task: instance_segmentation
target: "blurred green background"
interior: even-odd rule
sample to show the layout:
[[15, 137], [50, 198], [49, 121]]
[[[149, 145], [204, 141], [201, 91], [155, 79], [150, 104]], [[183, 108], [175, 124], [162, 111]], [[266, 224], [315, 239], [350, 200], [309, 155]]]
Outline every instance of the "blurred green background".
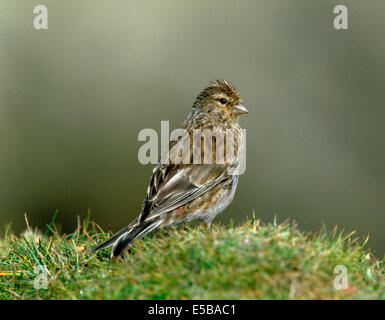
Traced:
[[[236, 1], [232, 0], [200, 1], [175, 0], [106, 1], [0, 0], [0, 223], [3, 227], [11, 220], [17, 233], [25, 229], [24, 212], [28, 213], [30, 224], [42, 228], [51, 218], [55, 209], [59, 209], [57, 220], [66, 232], [76, 228], [76, 216], [86, 217], [89, 208], [96, 223], [114, 231], [131, 221], [139, 212], [153, 166], [139, 164], [137, 153], [142, 142], [137, 141], [139, 130], [154, 127], [159, 133], [161, 120], [170, 120], [172, 129], [178, 127], [188, 114], [195, 97], [213, 78], [224, 78], [233, 82], [239, 88], [250, 113], [242, 118], [242, 126], [247, 129], [247, 171], [241, 178], [235, 201], [217, 220], [227, 223], [231, 220], [241, 221], [255, 209], [259, 218], [268, 223], [277, 214], [280, 220], [295, 218], [302, 230], [317, 231], [323, 223], [330, 228], [337, 224], [348, 231], [357, 230], [360, 235], [371, 234], [370, 246], [376, 249], [378, 257], [385, 253], [385, 153], [384, 142], [385, 0], [324, 1], [293, 0]], [[346, 4], [349, 11], [349, 30], [333, 30], [333, 7], [338, 4]], [[49, 14], [49, 30], [38, 31], [33, 28], [33, 7], [39, 4], [47, 5]]]

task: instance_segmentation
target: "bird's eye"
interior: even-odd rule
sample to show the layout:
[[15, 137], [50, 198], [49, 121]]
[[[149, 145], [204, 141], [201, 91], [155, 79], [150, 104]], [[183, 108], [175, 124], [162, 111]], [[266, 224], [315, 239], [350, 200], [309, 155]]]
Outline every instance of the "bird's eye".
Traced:
[[222, 98], [218, 100], [220, 101], [219, 102], [222, 104], [226, 104], [227, 102], [226, 98]]

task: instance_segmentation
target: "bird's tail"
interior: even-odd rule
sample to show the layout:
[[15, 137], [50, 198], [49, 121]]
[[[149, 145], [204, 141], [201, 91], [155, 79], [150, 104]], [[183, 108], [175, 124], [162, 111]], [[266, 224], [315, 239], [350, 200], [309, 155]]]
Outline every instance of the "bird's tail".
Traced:
[[120, 256], [124, 249], [130, 245], [133, 241], [141, 237], [150, 232], [154, 229], [159, 226], [162, 221], [158, 218], [144, 222], [139, 225], [136, 220], [128, 226], [122, 229], [116, 233], [111, 237], [105, 241], [93, 247], [88, 253], [91, 253], [109, 246], [113, 245], [111, 257], [115, 257]]

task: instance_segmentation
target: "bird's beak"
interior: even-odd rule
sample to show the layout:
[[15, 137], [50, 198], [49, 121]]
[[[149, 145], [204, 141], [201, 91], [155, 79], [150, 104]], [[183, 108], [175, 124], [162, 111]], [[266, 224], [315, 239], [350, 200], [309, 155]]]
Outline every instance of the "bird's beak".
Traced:
[[245, 106], [238, 104], [240, 105], [237, 105], [233, 106], [233, 108], [232, 113], [235, 114], [248, 114], [248, 111]]

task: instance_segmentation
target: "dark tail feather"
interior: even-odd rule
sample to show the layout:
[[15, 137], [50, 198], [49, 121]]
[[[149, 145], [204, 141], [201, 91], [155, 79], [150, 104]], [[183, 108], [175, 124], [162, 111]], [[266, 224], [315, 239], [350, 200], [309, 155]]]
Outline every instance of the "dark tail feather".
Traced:
[[130, 226], [128, 226], [126, 227], [115, 233], [115, 234], [105, 241], [91, 248], [87, 253], [92, 253], [99, 250], [109, 246], [113, 244], [121, 235], [127, 232], [130, 228]]
[[111, 257], [115, 257], [120, 256], [124, 249], [133, 241], [152, 231], [154, 229], [163, 221], [158, 218], [157, 219], [151, 220], [135, 226], [126, 232], [120, 235], [120, 236], [116, 241], [113, 246], [112, 252], [111, 253]]

